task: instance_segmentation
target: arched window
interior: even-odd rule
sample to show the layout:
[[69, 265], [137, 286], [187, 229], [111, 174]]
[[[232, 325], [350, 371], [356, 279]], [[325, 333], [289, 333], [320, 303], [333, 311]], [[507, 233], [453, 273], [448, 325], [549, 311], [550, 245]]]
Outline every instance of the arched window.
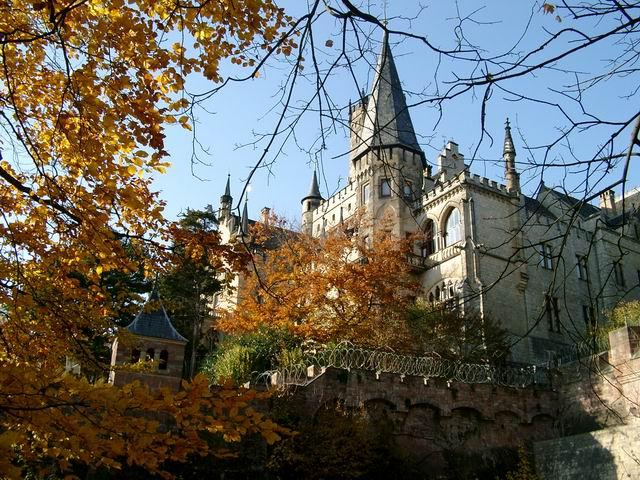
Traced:
[[140, 349], [136, 348], [135, 347], [132, 351], [131, 358], [131, 363], [136, 363], [140, 360], [140, 356], [141, 352]]
[[440, 288], [438, 287], [436, 287], [435, 292], [435, 297], [436, 301], [440, 301]]
[[169, 352], [165, 349], [160, 352], [159, 370], [167, 370], [168, 364]]
[[446, 220], [445, 225], [444, 245], [447, 246], [453, 245], [461, 240], [461, 222], [459, 209], [455, 208], [450, 211]]
[[155, 352], [154, 348], [148, 348], [146, 352], [146, 356], [145, 360], [147, 361], [151, 361], [155, 359]]
[[432, 219], [428, 219], [424, 231], [424, 239], [423, 243], [421, 247], [421, 256], [425, 257], [435, 253], [435, 225]]

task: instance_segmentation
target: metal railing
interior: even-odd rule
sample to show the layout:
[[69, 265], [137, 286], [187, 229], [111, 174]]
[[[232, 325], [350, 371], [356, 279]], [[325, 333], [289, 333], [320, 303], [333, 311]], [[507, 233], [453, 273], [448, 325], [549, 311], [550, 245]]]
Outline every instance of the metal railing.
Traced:
[[571, 345], [568, 345], [558, 350], [552, 359], [550, 367], [558, 366], [577, 361], [581, 359], [605, 352], [609, 350], [609, 342], [607, 338], [593, 337]]
[[377, 374], [384, 373], [421, 377], [427, 380], [431, 378], [443, 379], [447, 381], [474, 384], [488, 384], [522, 388], [533, 385], [545, 385], [550, 383], [548, 369], [529, 365], [501, 365], [462, 363], [442, 358], [436, 355], [422, 356], [414, 356], [361, 348], [348, 343], [341, 343], [335, 347], [308, 354], [302, 363], [266, 372], [258, 376], [255, 380], [272, 386], [279, 385], [307, 385], [323, 374], [326, 368], [332, 367], [340, 369], [369, 371]]

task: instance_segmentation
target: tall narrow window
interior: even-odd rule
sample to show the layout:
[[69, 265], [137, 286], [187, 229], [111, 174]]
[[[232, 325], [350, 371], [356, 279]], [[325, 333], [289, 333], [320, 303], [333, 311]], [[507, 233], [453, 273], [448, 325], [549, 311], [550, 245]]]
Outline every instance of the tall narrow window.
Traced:
[[153, 361], [155, 358], [155, 352], [154, 348], [148, 348], [146, 352], [146, 356], [145, 360], [148, 361]]
[[577, 255], [576, 257], [578, 278], [584, 280], [588, 280], [587, 258], [584, 256]]
[[412, 200], [413, 198], [413, 190], [412, 183], [409, 181], [405, 181], [403, 188], [403, 195], [406, 200]]
[[458, 209], [454, 207], [450, 212], [445, 223], [444, 245], [447, 246], [453, 245], [461, 240], [461, 224], [460, 213]]
[[553, 269], [553, 253], [551, 245], [546, 243], [543, 243], [538, 246], [540, 258], [540, 262], [539, 263], [543, 268], [551, 270]]
[[390, 179], [388, 178], [384, 178], [381, 180], [380, 187], [380, 197], [382, 198], [391, 196], [391, 186]]
[[549, 331], [555, 331], [560, 333], [561, 329], [560, 318], [559, 311], [558, 298], [547, 295], [545, 295], [545, 308]]
[[368, 202], [370, 195], [370, 187], [369, 183], [366, 183], [362, 188], [362, 203], [364, 203]]
[[424, 238], [423, 242], [421, 246], [421, 256], [425, 257], [431, 255], [435, 252], [435, 225], [433, 220], [429, 219], [426, 224], [424, 232]]
[[158, 368], [160, 369], [158, 370], [167, 370], [168, 366], [168, 364], [169, 352], [165, 349], [164, 349], [160, 352], [160, 356], [159, 359], [160, 359]]
[[141, 352], [140, 349], [136, 348], [135, 347], [132, 351], [131, 358], [131, 363], [136, 363], [140, 360], [140, 356]]

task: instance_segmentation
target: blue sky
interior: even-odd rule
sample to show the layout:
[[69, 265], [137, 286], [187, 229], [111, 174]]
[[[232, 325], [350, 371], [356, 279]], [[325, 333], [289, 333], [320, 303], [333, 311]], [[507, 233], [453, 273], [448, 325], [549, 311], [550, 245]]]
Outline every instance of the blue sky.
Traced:
[[[566, 112], [584, 119], [580, 105], [557, 92], [577, 78], [582, 78], [605, 67], [607, 59], [615, 57], [621, 48], [610, 41], [558, 63], [536, 74], [510, 80], [493, 89], [485, 114], [486, 127], [493, 139], [481, 135], [480, 124], [483, 89], [476, 89], [443, 104], [442, 117], [431, 102], [437, 85], [441, 92], [455, 76], [468, 75], [475, 63], [462, 61], [452, 62], [438, 56], [419, 41], [392, 35], [390, 39], [399, 74], [406, 92], [415, 130], [429, 161], [432, 165], [446, 140], [455, 139], [474, 172], [500, 181], [504, 172], [500, 161], [505, 117], [511, 118], [524, 192], [532, 195], [539, 185], [541, 168], [530, 168], [529, 162], [572, 162], [576, 159], [589, 159], [610, 134], [610, 129], [594, 129], [575, 135], [570, 144], [562, 141], [545, 155], [544, 149], [526, 149], [551, 142], [568, 123], [556, 107], [515, 98], [510, 92], [562, 104]], [[241, 83], [231, 83], [197, 110], [196, 138], [207, 153], [196, 147], [201, 163], [191, 164], [192, 134], [177, 127], [168, 131], [167, 148], [173, 165], [166, 175], [158, 177], [155, 187], [167, 203], [166, 214], [171, 219], [187, 208], [202, 208], [211, 203], [216, 209], [229, 173], [235, 203], [252, 166], [258, 161], [266, 144], [264, 136], [272, 132], [281, 111], [279, 88], [292, 68], [286, 60], [278, 59], [263, 69], [259, 78]], [[525, 52], [545, 39], [549, 33], [567, 27], [605, 28], [592, 21], [586, 27], [565, 17], [560, 23], [553, 15], [542, 14], [540, 6], [525, 2], [490, 1], [481, 9], [480, 2], [461, 0], [457, 2], [431, 2], [421, 12], [416, 1], [388, 2], [387, 14], [390, 28], [425, 36], [438, 48], [451, 49], [460, 41], [458, 16], [466, 19], [461, 23], [466, 41], [481, 47], [484, 54], [506, 54], [515, 45], [513, 52]], [[278, 137], [266, 159], [267, 167], [261, 168], [253, 178], [248, 195], [250, 216], [255, 218], [262, 207], [267, 206], [292, 219], [298, 219], [301, 199], [307, 192], [313, 169], [319, 167], [322, 193], [326, 196], [345, 186], [347, 170], [348, 132], [338, 124], [325, 138], [325, 148], [320, 149], [319, 132], [320, 118], [317, 111], [307, 111], [287, 138]], [[382, 31], [364, 25], [364, 33], [370, 34], [366, 56], [351, 63], [356, 81], [345, 67], [335, 69], [325, 85], [334, 105], [345, 114], [349, 100], [357, 100], [359, 86], [368, 87], [372, 80], [372, 66], [379, 50]], [[609, 120], [631, 117], [634, 113], [633, 102], [624, 95], [637, 87], [632, 78], [615, 78], [601, 82], [583, 94], [583, 104], [592, 112]], [[597, 188], [619, 177], [619, 168], [613, 167], [606, 177], [565, 167], [544, 169], [544, 180], [547, 185], [561, 185], [580, 197], [588, 180], [588, 188]], [[313, 28], [320, 68], [327, 67], [340, 51], [341, 25], [324, 10]], [[300, 78], [294, 92], [294, 107], [299, 107], [315, 93], [314, 79]], [[306, 12], [306, 2], [293, 0], [281, 3], [294, 17]], [[384, 15], [382, 2], [369, 2], [362, 7], [380, 18]], [[632, 168], [627, 191], [640, 183], [640, 178]], [[190, 82], [190, 89], [201, 90], [210, 87], [196, 78]], [[312, 64], [307, 57], [303, 73], [311, 76]], [[542, 51], [545, 56], [560, 51], [552, 46]], [[622, 141], [615, 148], [617, 154], [625, 147]], [[628, 141], [629, 133], [624, 132], [620, 139]], [[568, 35], [567, 42], [579, 38]], [[288, 118], [297, 118], [293, 110]], [[323, 125], [331, 125], [324, 116]]]

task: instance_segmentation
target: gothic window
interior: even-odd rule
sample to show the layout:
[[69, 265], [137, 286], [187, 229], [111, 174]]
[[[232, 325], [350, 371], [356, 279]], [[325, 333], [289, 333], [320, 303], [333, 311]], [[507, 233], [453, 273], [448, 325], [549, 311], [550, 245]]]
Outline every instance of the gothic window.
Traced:
[[382, 198], [391, 196], [391, 186], [390, 179], [388, 178], [384, 178], [381, 180], [380, 187], [380, 197]]
[[140, 349], [136, 348], [135, 347], [132, 351], [131, 358], [131, 363], [135, 363], [139, 361], [141, 352]]
[[409, 181], [405, 181], [403, 188], [403, 195], [406, 200], [412, 200], [413, 198], [413, 192], [412, 183]]
[[588, 276], [587, 259], [585, 256], [578, 255], [576, 256], [577, 264], [577, 270], [578, 278], [582, 280], [588, 280]]
[[362, 188], [362, 203], [366, 203], [369, 200], [370, 196], [370, 187], [369, 183], [366, 183]]
[[424, 240], [421, 246], [421, 256], [425, 257], [435, 253], [435, 225], [432, 219], [428, 219], [424, 231]]
[[446, 220], [445, 225], [444, 246], [450, 246], [460, 241], [461, 239], [461, 224], [460, 213], [457, 208], [453, 208], [449, 213]]
[[539, 265], [546, 269], [553, 270], [553, 254], [551, 245], [545, 243], [541, 243], [538, 247], [538, 250], [540, 258]]
[[548, 325], [549, 331], [555, 331], [560, 333], [560, 318], [559, 311], [558, 298], [549, 295], [545, 295], [545, 309]]
[[148, 350], [147, 348], [145, 360], [148, 361], [153, 361], [155, 358], [155, 352], [154, 348], [149, 348]]
[[167, 370], [168, 364], [169, 352], [165, 349], [163, 349], [160, 353], [159, 371], [160, 370]]

